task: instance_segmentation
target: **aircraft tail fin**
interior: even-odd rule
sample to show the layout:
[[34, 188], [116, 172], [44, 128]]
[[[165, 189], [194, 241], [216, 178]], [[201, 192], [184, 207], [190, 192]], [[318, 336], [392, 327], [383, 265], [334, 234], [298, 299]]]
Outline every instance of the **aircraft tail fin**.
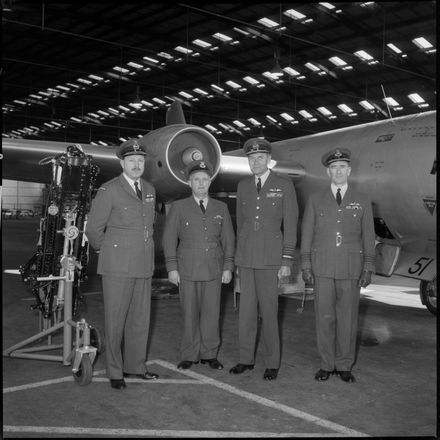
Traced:
[[166, 115], [166, 125], [181, 124], [186, 124], [185, 117], [183, 111], [182, 106], [180, 101], [175, 100], [168, 109]]

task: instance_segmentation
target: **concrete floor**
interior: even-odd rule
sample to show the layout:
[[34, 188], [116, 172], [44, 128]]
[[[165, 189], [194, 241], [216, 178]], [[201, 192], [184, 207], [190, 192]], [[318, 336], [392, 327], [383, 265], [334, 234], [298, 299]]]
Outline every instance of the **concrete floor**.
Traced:
[[[238, 360], [238, 313], [234, 311], [232, 286], [223, 289], [221, 319], [222, 341], [219, 358], [226, 368], [220, 371], [211, 370], [208, 366], [199, 364], [186, 371], [178, 370], [181, 318], [178, 296], [167, 282], [155, 280], [148, 362], [148, 369], [160, 375], [160, 380], [145, 382], [134, 379], [127, 380], [128, 388], [123, 391], [112, 390], [105, 375], [104, 357], [99, 355], [94, 365], [94, 376], [91, 384], [82, 387], [73, 381], [71, 367], [55, 362], [3, 357], [3, 437], [247, 437], [424, 436], [435, 437], [438, 433], [437, 412], [436, 319], [419, 302], [416, 282], [408, 279], [375, 277], [372, 285], [361, 292], [358, 357], [353, 372], [357, 381], [348, 385], [335, 376], [326, 382], [316, 382], [312, 377], [320, 365], [315, 343], [313, 301], [307, 299], [303, 313], [296, 311], [301, 304], [300, 296], [280, 296], [279, 318], [282, 337], [282, 361], [278, 379], [272, 382], [263, 381], [264, 366], [258, 349], [255, 369], [238, 376], [229, 375], [228, 371]], [[28, 308], [35, 302], [18, 275], [3, 274], [3, 350], [38, 332], [38, 313]], [[13, 269], [26, 262], [35, 251], [38, 220], [3, 220], [3, 269]], [[86, 299], [85, 305], [78, 316], [103, 329], [101, 284], [98, 276], [91, 274], [82, 289]], [[61, 332], [53, 341], [61, 341]]]

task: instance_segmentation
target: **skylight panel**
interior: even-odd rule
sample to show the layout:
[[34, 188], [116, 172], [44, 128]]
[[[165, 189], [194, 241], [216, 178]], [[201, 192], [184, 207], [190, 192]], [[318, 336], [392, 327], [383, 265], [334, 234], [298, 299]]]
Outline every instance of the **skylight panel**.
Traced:
[[130, 109], [122, 105], [118, 105], [118, 107], [124, 111], [126, 111], [126, 112], [130, 111]]
[[80, 119], [73, 116], [71, 117], [70, 118], [70, 119], [76, 122], [82, 122]]
[[243, 77], [243, 81], [244, 80], [251, 84], [252, 85], [260, 84], [259, 83], [259, 81], [250, 76], [245, 76], [247, 77]]
[[133, 62], [128, 62], [127, 65], [134, 68], [138, 69], [142, 69], [144, 66], [140, 64]]
[[332, 112], [325, 107], [324, 106], [320, 106], [322, 107], [317, 108], [318, 111], [325, 116], [329, 116], [332, 115]]
[[278, 124], [278, 121], [276, 119], [269, 115], [264, 116], [270, 121], [276, 124]]
[[203, 90], [204, 89], [197, 88], [192, 89], [197, 93], [203, 96], [205, 96], [209, 94], [209, 93]]
[[223, 42], [233, 41], [232, 40], [232, 38], [224, 34], [220, 33], [216, 33], [212, 35], [214, 36], [213, 37]]
[[92, 82], [88, 80], [82, 78], [78, 78], [77, 81], [82, 83], [85, 84], [89, 85], [93, 83]]
[[211, 87], [217, 91], [224, 92], [224, 89], [214, 84], [211, 84]]
[[432, 53], [436, 52], [436, 49], [434, 47], [426, 38], [422, 37], [420, 37], [413, 39], [412, 42], [427, 53]]
[[[129, 70], [128, 69], [117, 66], [115, 66], [114, 65], [113, 70], [115, 70], [122, 73], [129, 73]], [[85, 80], [81, 81], [81, 78], [80, 78], [76, 80], [80, 82], [83, 82], [85, 82], [83, 81]], [[89, 83], [91, 83], [90, 81]]]
[[192, 43], [198, 46], [203, 48], [207, 48], [211, 46], [212, 46], [212, 44], [203, 40], [199, 39], [195, 39], [197, 40], [193, 40]]
[[282, 113], [279, 115], [285, 119], [285, 120], [289, 122], [295, 119], [289, 114], [285, 112], [283, 113]]
[[253, 118], [248, 118], [248, 121], [252, 123], [255, 126], [260, 126], [261, 124], [260, 122]]
[[304, 64], [306, 65], [305, 66], [311, 70], [315, 72], [319, 72], [321, 69], [313, 64], [314, 63], [308, 62]]
[[368, 61], [372, 61], [374, 58], [369, 54], [365, 51], [364, 50], [360, 50], [353, 53], [361, 59], [361, 60]]
[[88, 75], [88, 78], [98, 81], [103, 81], [104, 79], [103, 77], [92, 74]]
[[70, 90], [71, 89], [62, 85], [58, 85], [55, 87], [65, 91], [69, 92]]
[[423, 103], [426, 101], [417, 93], [411, 93], [413, 94], [409, 94], [408, 96], [411, 101], [417, 104]]
[[22, 105], [26, 105], [27, 103], [23, 101], [17, 99], [12, 101], [14, 102], [14, 103]]
[[152, 100], [158, 103], [164, 105], [162, 104], [166, 104], [167, 103], [159, 98], [155, 97], [153, 98], [152, 99]]
[[242, 123], [242, 122], [238, 120], [235, 120], [232, 122], [240, 128], [242, 128], [246, 127], [246, 125]]
[[305, 110], [300, 110], [299, 113], [302, 116], [306, 119], [310, 119], [314, 117], [311, 114]]
[[225, 83], [234, 89], [238, 89], [242, 87], [242, 86], [235, 82], [231, 80], [227, 80], [229, 81], [225, 81], [227, 82]]
[[283, 13], [285, 15], [296, 20], [302, 20], [306, 18], [307, 17], [303, 14], [293, 9], [289, 9]]
[[109, 116], [109, 113], [106, 112], [102, 110], [99, 110], [96, 112], [104, 116]]
[[264, 17], [258, 20], [257, 21], [257, 22], [269, 28], [273, 28], [279, 26], [279, 23], [276, 22], [266, 17]]
[[367, 110], [372, 111], [376, 108], [369, 102], [370, 101], [364, 100], [359, 102], [360, 105]]
[[334, 56], [330, 58], [329, 57], [329, 61], [333, 63], [334, 64], [339, 67], [346, 66], [347, 64], [346, 62], [339, 57], [338, 56]]
[[394, 98], [390, 97], [386, 97], [382, 100], [387, 104], [393, 107], [398, 107], [399, 105], [399, 104]]
[[81, 87], [79, 85], [68, 82], [69, 83], [65, 83], [68, 85], [77, 89]]
[[29, 94], [30, 97], [38, 99], [43, 99], [41, 96], [33, 94]]
[[217, 133], [218, 131], [215, 127], [209, 124], [206, 124], [205, 127], [212, 131]]
[[242, 29], [237, 27], [233, 27], [233, 31], [234, 30], [246, 36], [249, 36], [250, 34], [250, 33]]
[[286, 67], [282, 69], [284, 71], [290, 75], [293, 76], [299, 76], [300, 74], [299, 72], [294, 69], [290, 67]]
[[173, 49], [184, 54], [190, 54], [194, 52], [190, 49], [185, 48], [181, 46], [178, 46]]
[[161, 52], [157, 53], [157, 55], [168, 60], [172, 60], [174, 57], [171, 55], [165, 52]]
[[142, 104], [150, 107], [154, 107], [154, 105], [148, 101], [145, 100], [141, 100], [141, 102]]
[[330, 3], [324, 2], [320, 2], [319, 4], [330, 10], [336, 9], [335, 8], [335, 6]]
[[399, 54], [403, 53], [402, 52], [399, 48], [392, 43], [388, 43], [387, 46], [396, 53]]
[[148, 62], [155, 63], [153, 64], [158, 64], [159, 62], [159, 61], [153, 58], [146, 56], [144, 56], [143, 59], [144, 60]]
[[350, 114], [348, 113], [353, 113], [353, 111], [348, 105], [344, 104], [340, 104], [336, 106], [345, 113]]
[[188, 99], [194, 98], [192, 97], [194, 96], [184, 91], [181, 91], [177, 93], [181, 94], [180, 95]]

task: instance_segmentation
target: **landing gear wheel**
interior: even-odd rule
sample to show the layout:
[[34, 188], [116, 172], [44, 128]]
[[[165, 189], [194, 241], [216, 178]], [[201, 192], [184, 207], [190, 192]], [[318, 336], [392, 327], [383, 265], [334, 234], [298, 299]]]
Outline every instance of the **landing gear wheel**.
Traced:
[[92, 364], [89, 355], [83, 354], [80, 365], [78, 371], [73, 373], [74, 378], [77, 384], [81, 386], [87, 385], [91, 382], [93, 373]]
[[102, 354], [105, 350], [105, 340], [99, 329], [97, 327], [91, 326], [90, 329], [90, 344], [95, 347], [97, 348], [97, 354]]
[[420, 281], [420, 296], [422, 302], [433, 315], [437, 315], [437, 298], [436, 279], [433, 281]]

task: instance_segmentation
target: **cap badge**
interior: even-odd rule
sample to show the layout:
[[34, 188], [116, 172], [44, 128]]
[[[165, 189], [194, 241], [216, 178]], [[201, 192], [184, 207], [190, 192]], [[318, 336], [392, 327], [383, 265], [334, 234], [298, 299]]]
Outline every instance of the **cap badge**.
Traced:
[[199, 168], [203, 168], [201, 169], [206, 168], [206, 166], [204, 162], [201, 162], [199, 166], [201, 167]]
[[135, 140], [132, 146], [134, 151], [136, 151], [140, 150], [140, 147], [136, 140]]
[[343, 156], [343, 155], [338, 148], [335, 152], [334, 156], [337, 158], [339, 158]]

